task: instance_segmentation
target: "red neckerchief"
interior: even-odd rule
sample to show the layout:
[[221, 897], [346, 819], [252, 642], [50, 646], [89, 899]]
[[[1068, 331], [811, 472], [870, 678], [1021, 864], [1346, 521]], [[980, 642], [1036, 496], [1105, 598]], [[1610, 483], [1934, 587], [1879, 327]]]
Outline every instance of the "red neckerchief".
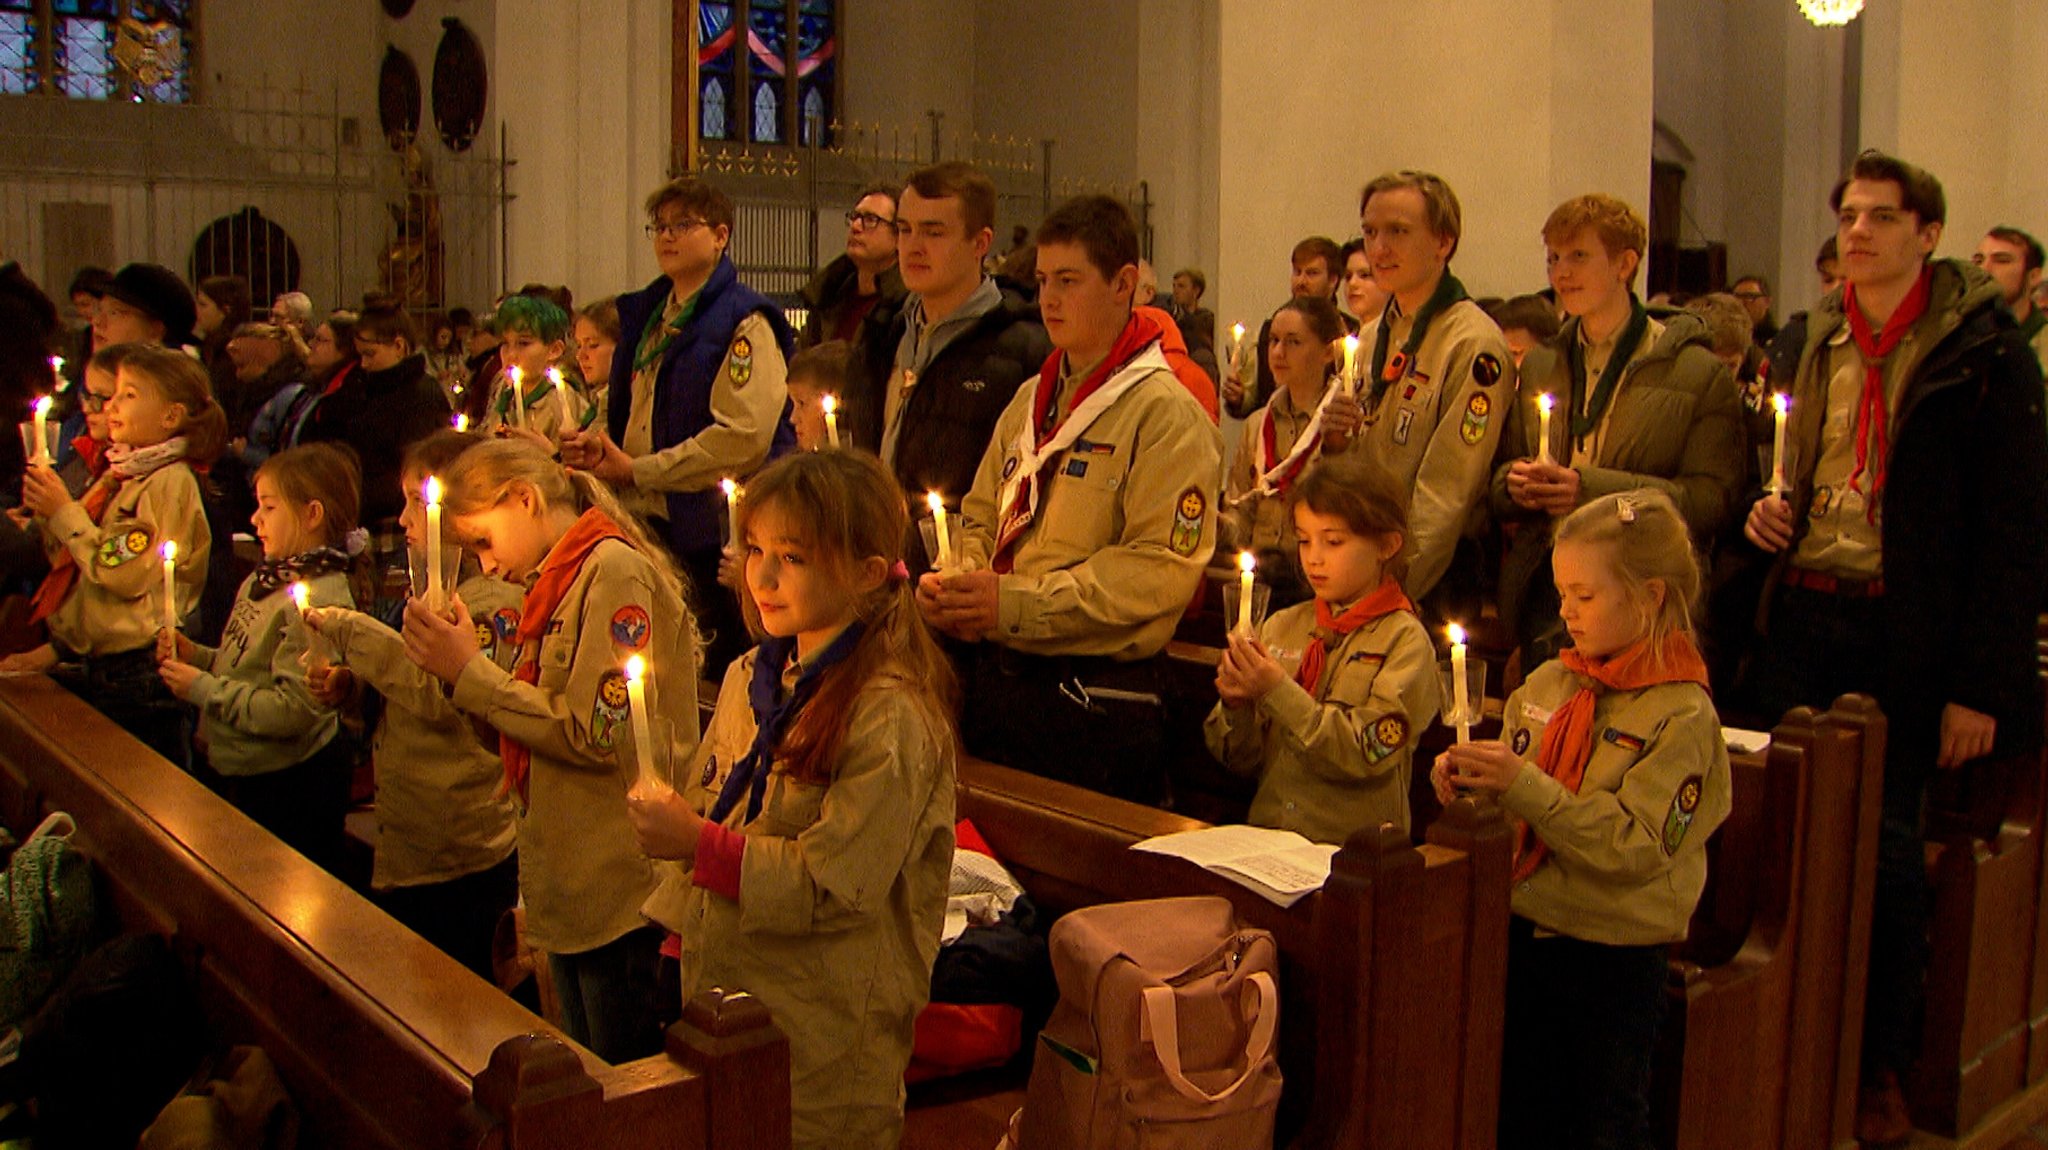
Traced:
[[[1069, 417], [1095, 390], [1162, 335], [1157, 322], [1135, 311], [1102, 363], [1083, 381], [1068, 405]], [[1067, 356], [1063, 350], [1056, 350], [1045, 362], [1035, 386], [1032, 410], [1032, 424], [1040, 449], [1052, 440], [1062, 425], [1051, 422], [1059, 380]], [[1021, 480], [1013, 507], [1002, 509], [1001, 535], [996, 541], [991, 566], [997, 573], [1008, 573], [1013, 567], [1012, 548], [1031, 523], [1033, 516], [1016, 514], [1018, 507], [1031, 508], [1031, 490], [1037, 476], [1028, 474]]]
[[[1558, 659], [1581, 680], [1581, 688], [1554, 712], [1545, 729], [1537, 766], [1577, 796], [1594, 746], [1594, 721], [1597, 696], [1607, 690], [1637, 690], [1666, 683], [1693, 682], [1707, 686], [1708, 671], [1691, 637], [1682, 632], [1672, 632], [1658, 649], [1644, 639], [1603, 659], [1589, 659], [1570, 647], [1561, 652]], [[1525, 824], [1518, 824], [1514, 881], [1519, 882], [1533, 874], [1550, 850]]]
[[[31, 623], [41, 622], [54, 613], [71, 593], [81, 575], [67, 547], [59, 550], [32, 600]], [[95, 525], [99, 525], [123, 482], [119, 476], [107, 474], [95, 481], [81, 499], [84, 510]]]
[[[1845, 285], [1843, 303], [1853, 338], [1866, 366], [1865, 378], [1859, 402], [1855, 432], [1855, 466], [1849, 480], [1849, 489], [1861, 493], [1860, 478], [1868, 469], [1873, 476], [1866, 509], [1867, 520], [1874, 523], [1888, 470], [1888, 420], [1883, 371], [1886, 361], [1909, 329], [1926, 313], [1931, 297], [1931, 267], [1924, 267], [1912, 289], [1874, 337], [1864, 311], [1859, 307], [1854, 284]], [[1874, 436], [1876, 457], [1874, 467], [1868, 461]]]
[[321, 398], [325, 398], [334, 394], [342, 387], [348, 378], [359, 364], [358, 360], [350, 360], [343, 363], [321, 392]]
[[88, 475], [96, 479], [100, 476], [106, 467], [105, 452], [105, 443], [88, 435], [80, 435], [70, 442], [75, 453], [85, 462]]
[[[584, 512], [549, 553], [534, 583], [523, 597], [520, 622], [513, 635], [522, 656], [514, 671], [515, 680], [531, 684], [539, 682], [538, 640], [546, 634], [550, 621], [593, 549], [606, 539], [628, 540], [618, 524], [601, 510], [593, 508]], [[526, 802], [531, 750], [507, 734], [500, 734], [500, 751], [505, 773], [504, 793], [516, 793], [523, 807]], [[526, 649], [533, 644], [530, 658]]]
[[1338, 641], [1375, 620], [1398, 611], [1414, 612], [1414, 605], [1402, 590], [1400, 583], [1390, 575], [1385, 575], [1379, 586], [1340, 615], [1333, 615], [1329, 603], [1320, 599], [1315, 600], [1316, 627], [1315, 634], [1304, 651], [1297, 672], [1296, 681], [1312, 695], [1316, 694], [1324, 666], [1328, 642]]

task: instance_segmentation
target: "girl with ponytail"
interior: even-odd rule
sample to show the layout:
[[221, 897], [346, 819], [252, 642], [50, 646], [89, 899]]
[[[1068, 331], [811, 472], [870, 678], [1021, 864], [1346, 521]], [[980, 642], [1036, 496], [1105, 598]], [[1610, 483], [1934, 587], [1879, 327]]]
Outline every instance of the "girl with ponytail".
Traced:
[[[655, 867], [637, 844], [627, 818], [627, 795], [646, 760], [655, 776], [642, 784], [662, 791], [674, 786], [669, 770], [693, 762], [698, 740], [696, 635], [677, 574], [663, 550], [598, 479], [566, 470], [528, 440], [499, 438], [463, 451], [442, 476], [445, 537], [474, 551], [486, 572], [527, 588], [510, 638], [518, 650], [508, 673], [483, 650], [475, 626], [460, 599], [445, 613], [415, 597], [406, 607], [403, 638], [409, 658], [453, 689], [453, 703], [498, 729], [505, 790], [519, 811], [518, 852], [527, 939], [549, 955], [565, 1032], [613, 1063], [659, 1052], [654, 976], [662, 933], [643, 919], [640, 908], [655, 888]], [[643, 663], [650, 748], [635, 747], [626, 666], [636, 655]]]

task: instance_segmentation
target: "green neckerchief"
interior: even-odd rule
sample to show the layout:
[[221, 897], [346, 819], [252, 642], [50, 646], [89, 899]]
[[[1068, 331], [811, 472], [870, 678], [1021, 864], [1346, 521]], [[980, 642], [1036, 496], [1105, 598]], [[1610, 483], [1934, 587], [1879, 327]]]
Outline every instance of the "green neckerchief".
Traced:
[[1376, 410], [1388, 388], [1408, 372], [1434, 318], [1455, 303], [1469, 298], [1460, 281], [1446, 269], [1435, 290], [1416, 315], [1411, 332], [1399, 352], [1390, 362], [1388, 357], [1392, 319], [1397, 300], [1389, 299], [1381, 317], [1375, 340], [1372, 363], [1372, 388], [1367, 406], [1369, 410]]
[[[555, 389], [552, 380], [543, 372], [532, 386], [524, 388], [522, 406], [530, 412]], [[512, 402], [512, 389], [508, 378], [508, 386], [500, 391], [495, 407], [497, 415], [502, 419], [510, 413]]]
[[1575, 332], [1567, 347], [1567, 358], [1570, 374], [1571, 434], [1576, 441], [1590, 435], [1601, 419], [1619, 381], [1647, 331], [1648, 315], [1642, 303], [1630, 292], [1630, 315], [1594, 389], [1589, 403], [1585, 400], [1586, 372], [1581, 341]]
[[2048, 314], [2039, 307], [2033, 307], [2030, 312], [2028, 318], [2019, 324], [2019, 329], [2023, 337], [2031, 343], [2044, 328], [2048, 326]]
[[676, 336], [692, 317], [701, 294], [701, 288], [687, 299], [673, 321], [662, 330], [662, 317], [666, 310], [666, 304], [652, 313], [640, 337], [633, 370], [636, 375], [661, 358]]

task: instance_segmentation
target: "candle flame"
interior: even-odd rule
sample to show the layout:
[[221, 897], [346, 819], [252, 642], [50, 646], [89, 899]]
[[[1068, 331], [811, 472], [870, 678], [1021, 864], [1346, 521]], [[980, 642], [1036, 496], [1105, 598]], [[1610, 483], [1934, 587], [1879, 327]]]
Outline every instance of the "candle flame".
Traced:
[[550, 367], [546, 373], [549, 380], [558, 388], [563, 388], [567, 386], [562, 372], [558, 367]]
[[1463, 627], [1456, 623], [1450, 623], [1446, 629], [1450, 642], [1455, 646], [1462, 646], [1466, 644], [1466, 633]]
[[1538, 396], [1537, 402], [1542, 413], [1549, 414], [1554, 410], [1554, 399], [1552, 395], [1548, 393], [1543, 393]]
[[50, 359], [51, 368], [54, 375], [61, 375], [64, 369], [65, 361], [62, 356], [52, 356]]
[[1789, 407], [1789, 398], [1786, 393], [1781, 392], [1773, 394], [1772, 401], [1775, 411], [1781, 415], [1786, 413]]
[[935, 515], [943, 510], [944, 504], [941, 496], [936, 490], [928, 493], [926, 502]]
[[53, 397], [47, 395], [40, 398], [35, 405], [35, 414], [38, 416], [47, 417], [54, 402]]
[[173, 540], [165, 540], [160, 549], [160, 554], [166, 563], [175, 562], [178, 549], [177, 543]]
[[290, 588], [290, 595], [294, 603], [302, 613], [309, 608], [310, 590], [307, 584], [302, 581], [293, 583]]
[[455, 415], [453, 423], [454, 429], [460, 433], [466, 433], [468, 430], [468, 417], [465, 413]]
[[1256, 569], [1256, 559], [1252, 551], [1246, 550], [1240, 552], [1238, 559], [1238, 566], [1242, 572], [1250, 573]]
[[1359, 346], [1359, 338], [1355, 335], [1346, 335], [1343, 342], [1347, 359], [1355, 356]]
[[523, 379], [523, 373], [521, 368], [515, 365], [509, 369], [509, 375], [513, 385], [518, 388]]
[[431, 506], [441, 504], [443, 496], [443, 486], [437, 476], [429, 475], [425, 481], [423, 488], [423, 496], [425, 503]]
[[838, 403], [836, 395], [828, 393], [821, 396], [820, 402], [823, 412], [828, 415], [836, 413]]
[[729, 477], [720, 480], [719, 486], [729, 503], [736, 500], [739, 488], [735, 480]]
[[1245, 328], [1243, 324], [1239, 323], [1233, 323], [1231, 330], [1233, 339], [1240, 340], [1244, 337]]
[[638, 682], [643, 680], [645, 673], [645, 659], [636, 653], [625, 662], [624, 673], [629, 681]]

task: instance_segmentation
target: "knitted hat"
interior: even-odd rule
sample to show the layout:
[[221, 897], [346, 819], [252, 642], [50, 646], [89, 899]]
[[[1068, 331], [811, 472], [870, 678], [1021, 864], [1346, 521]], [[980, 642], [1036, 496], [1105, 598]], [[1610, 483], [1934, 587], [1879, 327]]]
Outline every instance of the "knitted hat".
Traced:
[[164, 325], [163, 341], [166, 346], [177, 347], [191, 341], [196, 312], [193, 294], [181, 277], [169, 269], [156, 264], [130, 263], [116, 272], [107, 286], [105, 295], [137, 309]]

